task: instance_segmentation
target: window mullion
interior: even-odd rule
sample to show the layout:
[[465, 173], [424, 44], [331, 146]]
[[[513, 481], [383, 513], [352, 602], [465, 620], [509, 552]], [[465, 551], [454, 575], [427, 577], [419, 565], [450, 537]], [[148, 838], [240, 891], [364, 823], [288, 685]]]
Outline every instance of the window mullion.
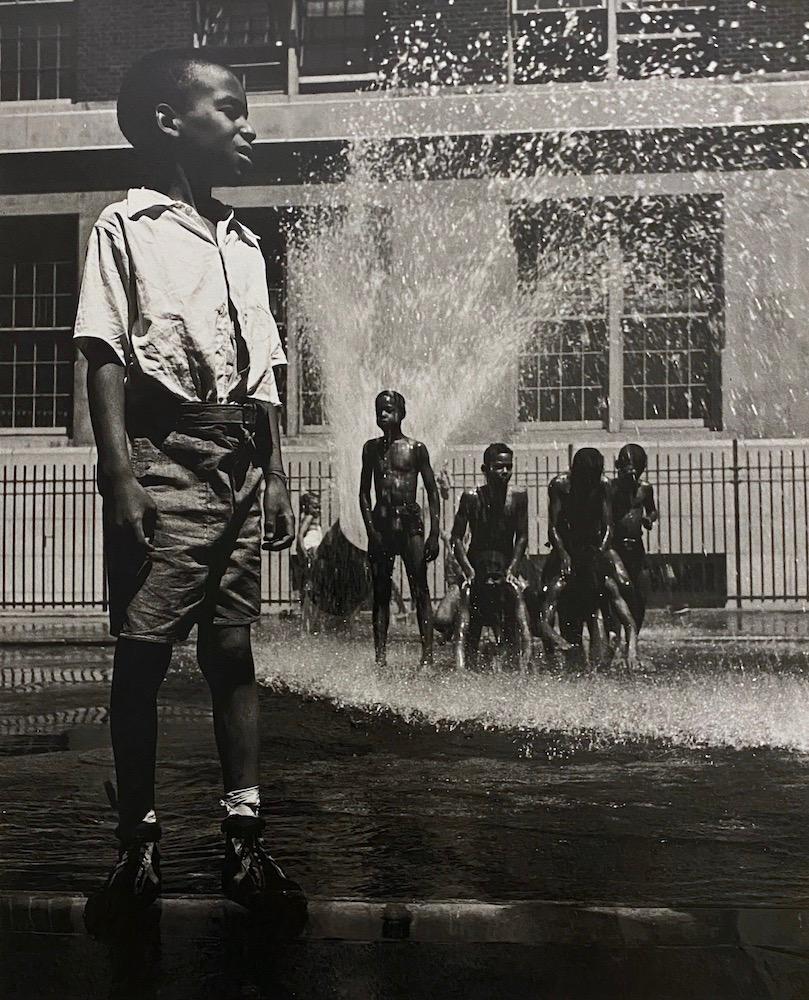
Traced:
[[608, 80], [617, 80], [619, 76], [618, 67], [618, 7], [620, 0], [607, 0], [607, 67], [606, 74]]
[[608, 412], [608, 431], [613, 432], [619, 431], [623, 425], [624, 375], [622, 320], [624, 308], [623, 265], [620, 243], [616, 237], [610, 237], [607, 246], [608, 262], [607, 271], [609, 351], [608, 368], [609, 401]]

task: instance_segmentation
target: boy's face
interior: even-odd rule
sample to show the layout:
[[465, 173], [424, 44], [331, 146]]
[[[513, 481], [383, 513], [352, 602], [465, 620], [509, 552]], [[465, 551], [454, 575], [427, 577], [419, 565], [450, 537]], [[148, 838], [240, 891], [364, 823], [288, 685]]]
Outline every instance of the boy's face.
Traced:
[[193, 79], [189, 82], [187, 108], [176, 115], [177, 131], [182, 149], [180, 158], [194, 176], [202, 172], [210, 183], [225, 185], [237, 183], [247, 174], [252, 165], [252, 144], [257, 135], [247, 120], [247, 103], [243, 88], [234, 75], [223, 67], [201, 66], [195, 69]]
[[504, 487], [508, 485], [513, 471], [513, 456], [506, 452], [501, 452], [496, 455], [485, 464], [482, 468], [488, 483], [493, 484], [498, 484]]
[[383, 430], [398, 427], [401, 423], [401, 418], [398, 407], [391, 397], [385, 396], [376, 403], [376, 421], [379, 428]]
[[616, 467], [619, 479], [629, 482], [637, 483], [641, 474], [641, 470], [635, 466], [631, 455], [625, 454], [620, 454], [616, 462]]

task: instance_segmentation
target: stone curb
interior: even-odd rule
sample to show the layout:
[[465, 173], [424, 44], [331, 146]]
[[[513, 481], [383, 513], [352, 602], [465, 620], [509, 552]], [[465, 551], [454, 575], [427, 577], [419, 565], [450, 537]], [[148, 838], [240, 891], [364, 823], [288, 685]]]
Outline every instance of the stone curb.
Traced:
[[[809, 908], [715, 907], [694, 908], [607, 906], [538, 901], [491, 903], [469, 900], [418, 902], [312, 898], [309, 902], [309, 920], [301, 939], [353, 942], [511, 943], [528, 946], [557, 945], [593, 945], [618, 949], [648, 947], [763, 947], [809, 956]], [[41, 893], [0, 893], [0, 935], [17, 934], [84, 935], [83, 912], [86, 897]], [[166, 896], [157, 906], [161, 934], [172, 938], [227, 938], [234, 932], [243, 932], [253, 922], [245, 910], [217, 896]]]

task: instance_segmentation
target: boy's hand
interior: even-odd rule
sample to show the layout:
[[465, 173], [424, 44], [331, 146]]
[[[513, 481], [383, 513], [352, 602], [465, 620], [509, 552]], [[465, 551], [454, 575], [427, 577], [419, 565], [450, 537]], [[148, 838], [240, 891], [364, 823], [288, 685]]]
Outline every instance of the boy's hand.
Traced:
[[382, 536], [376, 529], [369, 529], [367, 534], [368, 540], [367, 553], [369, 557], [375, 556], [382, 553], [384, 547]]
[[148, 493], [140, 484], [132, 473], [112, 479], [110, 484], [112, 508], [112, 520], [117, 528], [128, 528], [133, 532], [138, 543], [142, 545], [148, 553], [152, 553], [157, 510], [156, 505]]
[[428, 536], [425, 546], [425, 556], [426, 562], [431, 562], [437, 559], [439, 549], [438, 538], [434, 536]]
[[264, 535], [261, 548], [272, 551], [280, 551], [291, 546], [295, 533], [295, 519], [285, 482], [275, 475], [266, 475], [265, 480], [265, 487], [263, 499], [264, 525]]

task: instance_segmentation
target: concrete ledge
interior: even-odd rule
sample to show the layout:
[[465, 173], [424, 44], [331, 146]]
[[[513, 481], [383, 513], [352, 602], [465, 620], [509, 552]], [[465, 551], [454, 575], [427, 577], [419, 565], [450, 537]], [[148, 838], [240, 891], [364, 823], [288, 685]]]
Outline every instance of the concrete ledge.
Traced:
[[[312, 898], [309, 903], [309, 922], [300, 937], [311, 941], [468, 943], [515, 944], [527, 946], [594, 945], [618, 949], [656, 947], [760, 947], [809, 956], [809, 908], [731, 907], [694, 908], [606, 906], [540, 901], [489, 903], [472, 900], [416, 902]], [[0, 937], [12, 934], [86, 935], [82, 917], [86, 897], [39, 893], [0, 893]], [[177, 938], [227, 938], [252, 922], [248, 912], [218, 896], [165, 896], [156, 908], [162, 936]]]
[[[435, 95], [366, 92], [290, 99], [285, 95], [250, 95], [251, 119], [263, 141], [274, 143], [320, 142], [355, 137], [387, 138], [413, 136], [499, 134], [527, 132], [620, 129], [703, 128], [806, 122], [809, 80], [755, 75], [738, 82], [721, 79], [663, 79], [527, 85], [470, 92], [462, 88], [444, 87]], [[9, 102], [0, 111], [0, 147], [4, 153], [126, 148], [117, 124], [114, 103], [71, 104], [67, 102]]]

